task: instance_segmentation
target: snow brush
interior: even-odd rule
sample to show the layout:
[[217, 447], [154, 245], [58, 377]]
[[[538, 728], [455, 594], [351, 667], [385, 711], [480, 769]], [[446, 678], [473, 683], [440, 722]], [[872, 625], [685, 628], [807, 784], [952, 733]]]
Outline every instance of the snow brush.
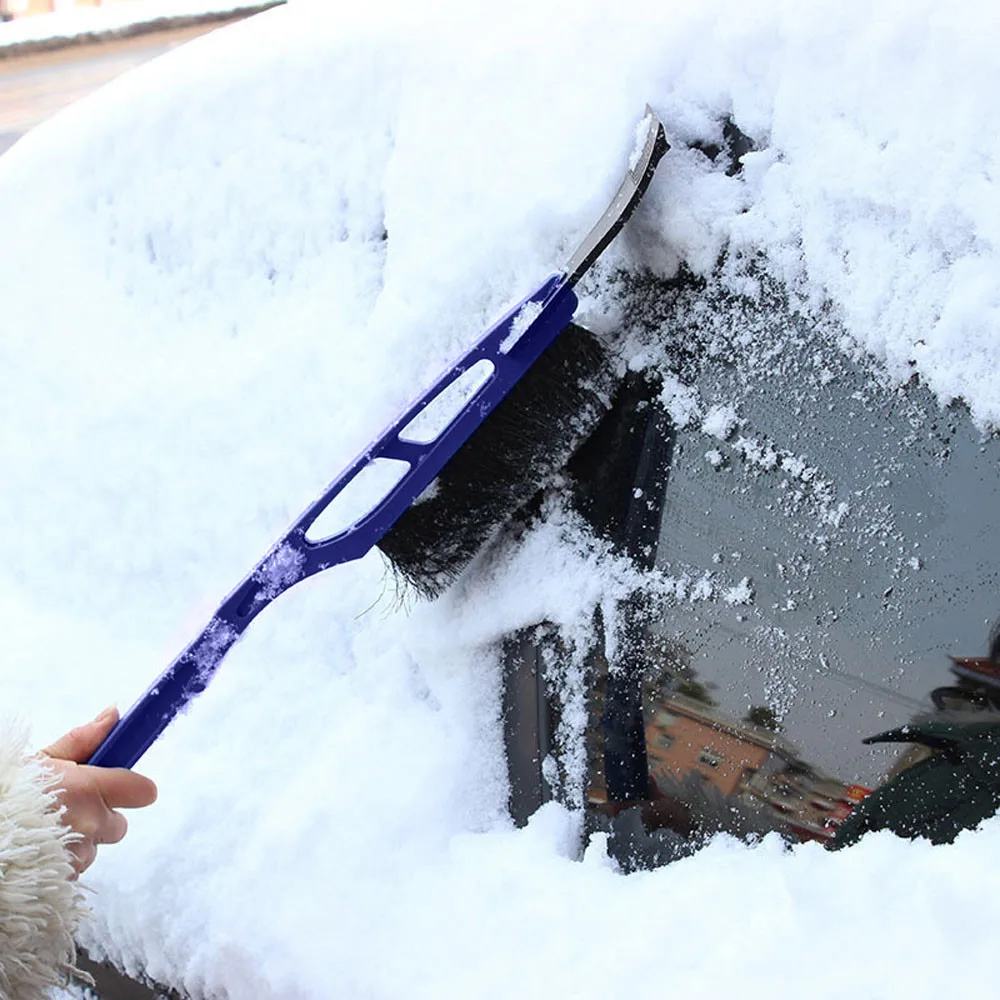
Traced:
[[613, 240], [641, 200], [668, 145], [659, 117], [647, 106], [625, 176], [613, 200], [562, 271], [552, 275], [499, 320], [328, 487], [223, 602], [202, 632], [172, 663], [126, 713], [87, 763], [92, 765], [132, 768], [178, 713], [206, 688], [227, 653], [264, 607], [300, 581], [333, 566], [358, 559], [377, 545], [401, 575], [427, 597], [441, 593], [493, 534], [561, 468], [608, 408], [614, 381], [609, 358], [597, 338], [571, 322], [579, 301], [572, 289]]

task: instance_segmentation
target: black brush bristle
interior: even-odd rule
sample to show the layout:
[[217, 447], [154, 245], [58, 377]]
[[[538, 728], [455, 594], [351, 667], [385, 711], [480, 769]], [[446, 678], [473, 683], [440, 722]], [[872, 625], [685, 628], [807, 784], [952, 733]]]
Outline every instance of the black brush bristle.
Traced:
[[424, 595], [432, 597], [442, 592], [509, 518], [560, 470], [608, 409], [616, 380], [607, 352], [595, 335], [571, 322], [456, 454], [427, 491], [402, 515], [378, 545], [400, 575]]

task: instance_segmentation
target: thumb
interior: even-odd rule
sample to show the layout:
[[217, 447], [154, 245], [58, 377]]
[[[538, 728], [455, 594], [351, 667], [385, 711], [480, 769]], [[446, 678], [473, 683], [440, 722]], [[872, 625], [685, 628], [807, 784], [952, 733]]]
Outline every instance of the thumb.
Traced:
[[90, 758], [120, 719], [117, 707], [111, 706], [98, 715], [94, 720], [82, 726], [75, 728], [43, 750], [42, 753], [53, 758], [71, 761], [78, 763], [84, 763]]

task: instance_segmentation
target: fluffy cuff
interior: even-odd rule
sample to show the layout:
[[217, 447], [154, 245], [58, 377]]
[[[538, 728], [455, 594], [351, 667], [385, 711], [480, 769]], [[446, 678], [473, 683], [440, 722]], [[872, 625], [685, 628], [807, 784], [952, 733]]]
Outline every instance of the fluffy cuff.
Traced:
[[63, 984], [74, 970], [75, 954], [73, 934], [85, 912], [81, 889], [74, 880], [68, 846], [74, 835], [60, 823], [58, 802], [52, 788], [52, 775], [38, 759], [27, 755], [25, 734], [7, 724], [0, 726], [0, 1000], [42, 1000], [50, 987]]

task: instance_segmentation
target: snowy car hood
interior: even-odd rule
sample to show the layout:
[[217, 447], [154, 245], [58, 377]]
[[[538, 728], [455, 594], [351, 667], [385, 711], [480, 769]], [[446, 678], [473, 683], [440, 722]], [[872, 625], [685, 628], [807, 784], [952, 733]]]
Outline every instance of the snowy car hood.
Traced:
[[[980, 432], [1000, 425], [1000, 340], [995, 336], [1000, 137], [986, 126], [999, 85], [995, 25], [986, 9], [862, 4], [575, 2], [337, 6], [299, 1], [196, 41], [124, 77], [30, 133], [0, 160], [0, 455], [5, 478], [0, 498], [0, 685], [4, 706], [30, 718], [39, 743], [113, 701], [126, 706], [201, 625], [222, 596], [329, 479], [501, 311], [561, 264], [614, 189], [645, 102], [657, 108], [673, 143], [643, 207], [583, 292], [583, 317], [601, 332], [621, 325], [618, 269], [668, 278], [680, 268], [751, 300], [776, 283], [794, 312], [835, 322], [841, 353], [872, 358], [889, 387], [919, 379], [943, 403], [961, 399]], [[976, 946], [939, 912], [938, 897], [1000, 919], [981, 884], [1000, 832], [995, 820], [943, 851], [879, 835], [840, 855], [716, 841], [690, 862], [628, 879], [614, 871], [597, 836], [578, 861], [578, 817], [551, 803], [521, 832], [508, 822], [499, 705], [501, 636], [547, 618], [583, 644], [594, 608], [634, 586], [633, 571], [556, 510], [518, 545], [491, 555], [435, 603], [400, 599], [376, 555], [303, 584], [260, 618], [209, 689], [142, 762], [161, 789], [156, 809], [135, 815], [128, 840], [92, 869], [96, 923], [85, 940], [95, 950], [198, 996], [396, 996], [625, 995], [648, 985], [651, 962], [666, 961], [678, 996], [782, 993], [774, 981], [747, 984], [744, 956], [806, 976], [818, 996], [840, 995], [844, 981], [814, 976], [816, 949], [843, 956], [877, 995], [984, 986], [985, 964], [954, 968], [952, 952]], [[742, 922], [739, 955], [704, 948], [703, 933], [734, 898], [756, 917]], [[705, 154], [730, 118], [754, 144], [736, 172]], [[676, 420], [711, 417], [680, 378], [666, 401]], [[627, 338], [623, 366], [656, 366], [654, 344]], [[636, 914], [674, 912], [670, 930]], [[638, 956], [625, 970], [606, 959], [618, 950]], [[883, 916], [889, 907], [908, 916], [904, 928]], [[921, 953], [920, 975], [900, 956]]]

